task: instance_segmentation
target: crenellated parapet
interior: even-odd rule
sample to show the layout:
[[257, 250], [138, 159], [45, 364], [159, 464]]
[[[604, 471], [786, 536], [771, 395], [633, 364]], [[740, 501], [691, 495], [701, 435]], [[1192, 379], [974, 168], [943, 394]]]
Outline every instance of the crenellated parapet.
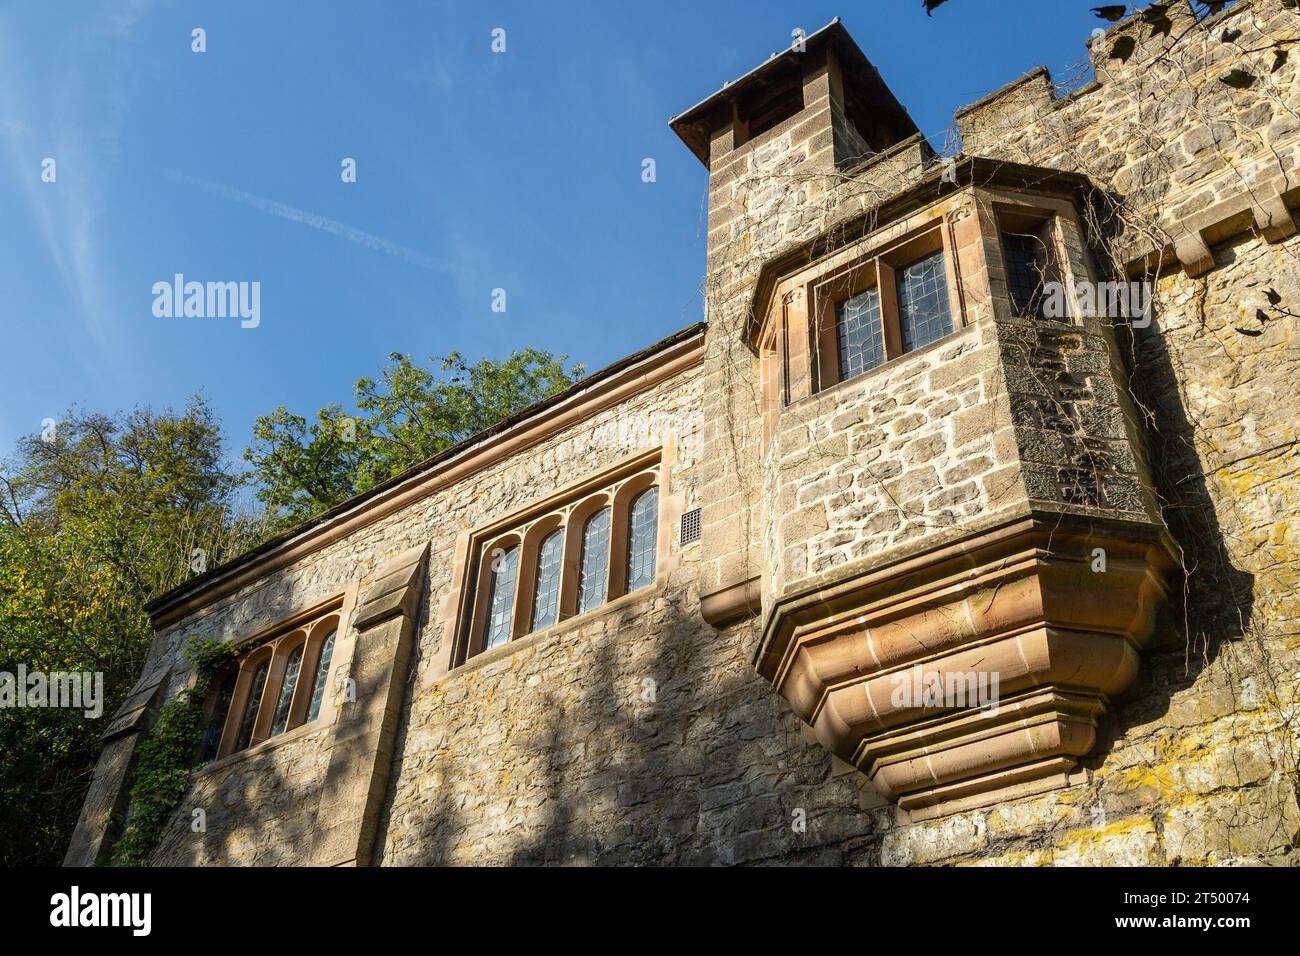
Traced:
[[1300, 36], [1300, 18], [1285, 0], [1242, 0], [1203, 17], [1185, 0], [1153, 3], [1092, 37], [1087, 46], [1096, 79], [1074, 92], [1059, 97], [1049, 72], [1041, 66], [955, 114], [965, 153], [1081, 172], [1089, 176], [1108, 200], [1100, 206], [1099, 225], [1111, 234], [1113, 260], [1106, 267], [1131, 274], [1178, 263], [1193, 277], [1214, 268], [1210, 246], [1251, 229], [1275, 244], [1297, 232], [1291, 211], [1300, 201], [1300, 91], [1294, 82], [1296, 65], [1286, 52]]

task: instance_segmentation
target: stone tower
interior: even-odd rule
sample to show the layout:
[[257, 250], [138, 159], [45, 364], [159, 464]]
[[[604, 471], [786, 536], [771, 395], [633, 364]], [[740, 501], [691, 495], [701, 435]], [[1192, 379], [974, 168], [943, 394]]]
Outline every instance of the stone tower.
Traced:
[[705, 618], [718, 627], [754, 614], [760, 618], [753, 662], [832, 753], [858, 768], [914, 819], [1069, 783], [1079, 758], [1094, 748], [1097, 717], [1133, 681], [1175, 558], [1152, 493], [1111, 322], [1080, 296], [1100, 280], [1080, 225], [1089, 184], [1073, 173], [965, 156], [942, 162], [837, 20], [671, 121], [710, 172], [705, 387], [701, 602]]

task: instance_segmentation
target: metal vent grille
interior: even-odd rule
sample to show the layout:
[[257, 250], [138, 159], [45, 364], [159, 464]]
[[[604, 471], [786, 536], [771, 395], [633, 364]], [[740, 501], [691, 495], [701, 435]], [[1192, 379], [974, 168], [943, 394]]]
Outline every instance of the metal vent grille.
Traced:
[[684, 546], [699, 540], [701, 533], [701, 509], [696, 508], [683, 514], [680, 523], [680, 544]]

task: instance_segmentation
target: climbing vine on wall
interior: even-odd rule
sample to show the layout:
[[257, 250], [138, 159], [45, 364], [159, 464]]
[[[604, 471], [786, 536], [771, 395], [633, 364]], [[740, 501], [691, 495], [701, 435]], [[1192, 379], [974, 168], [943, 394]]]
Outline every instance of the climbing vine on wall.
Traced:
[[204, 703], [215, 680], [236, 655], [233, 647], [225, 642], [192, 640], [186, 651], [196, 673], [195, 683], [162, 707], [157, 720], [149, 734], [139, 745], [130, 796], [131, 811], [123, 836], [113, 848], [112, 864], [116, 866], [145, 866], [164, 829], [189, 787], [191, 776], [198, 766], [197, 752], [206, 726]]

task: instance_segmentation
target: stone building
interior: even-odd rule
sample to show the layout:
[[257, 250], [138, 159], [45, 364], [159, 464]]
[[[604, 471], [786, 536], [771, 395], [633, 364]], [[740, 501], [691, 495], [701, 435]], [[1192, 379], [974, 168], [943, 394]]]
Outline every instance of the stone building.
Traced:
[[192, 637], [237, 642], [240, 664], [213, 693], [206, 757], [153, 857], [167, 864], [1060, 864], [1291, 863], [1300, 835], [1297, 778], [1296, 318], [1300, 302], [1293, 207], [1300, 193], [1300, 99], [1294, 83], [1300, 16], [1285, 0], [1241, 0], [1216, 12], [1175, 0], [1139, 12], [1089, 40], [1095, 80], [1066, 94], [1040, 67], [956, 114], [961, 152], [941, 159], [838, 20], [803, 38], [670, 122], [708, 171], [707, 323], [687, 329], [152, 603], [156, 641], [141, 681], [113, 722], [66, 862], [102, 861], [125, 807], [133, 751], [162, 703], [194, 679], [184, 651]]

